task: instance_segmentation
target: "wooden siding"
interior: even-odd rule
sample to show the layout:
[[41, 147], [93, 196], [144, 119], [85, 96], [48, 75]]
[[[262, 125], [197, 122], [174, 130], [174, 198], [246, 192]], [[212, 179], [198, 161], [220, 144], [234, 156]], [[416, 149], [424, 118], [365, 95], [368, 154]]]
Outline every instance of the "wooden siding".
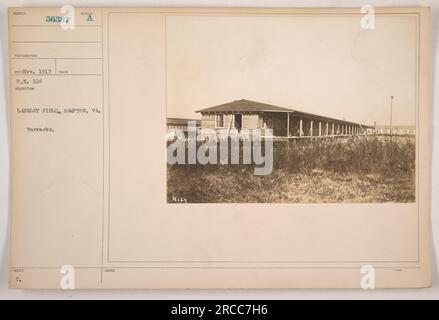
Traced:
[[213, 114], [204, 114], [202, 115], [201, 124], [201, 128], [215, 128], [215, 115]]
[[259, 115], [257, 114], [243, 114], [243, 121], [242, 128], [245, 129], [256, 129], [260, 128], [261, 121]]
[[[208, 128], [215, 129], [216, 127], [216, 115], [214, 114], [204, 114], [202, 115], [201, 124], [201, 128]], [[230, 114], [224, 114], [224, 127], [222, 128], [229, 128], [230, 122], [232, 118], [232, 115]], [[232, 123], [232, 128], [233, 126], [233, 121]]]

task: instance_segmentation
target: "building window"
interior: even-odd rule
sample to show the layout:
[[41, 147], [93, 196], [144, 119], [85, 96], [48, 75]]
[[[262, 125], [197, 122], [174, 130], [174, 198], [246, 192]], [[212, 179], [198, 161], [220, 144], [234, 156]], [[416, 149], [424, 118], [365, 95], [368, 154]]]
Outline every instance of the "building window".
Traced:
[[221, 128], [225, 127], [224, 126], [224, 114], [216, 114], [216, 127]]

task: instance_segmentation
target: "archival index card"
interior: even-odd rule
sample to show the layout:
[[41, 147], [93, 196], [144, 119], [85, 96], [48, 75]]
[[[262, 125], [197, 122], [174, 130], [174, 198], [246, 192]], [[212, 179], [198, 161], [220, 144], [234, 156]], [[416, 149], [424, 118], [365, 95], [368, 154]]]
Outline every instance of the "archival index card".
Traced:
[[9, 59], [12, 186], [12, 221], [10, 259], [10, 288], [364, 288], [426, 287], [430, 285], [430, 109], [429, 105], [430, 31], [429, 8], [271, 9], [64, 8], [9, 8]]

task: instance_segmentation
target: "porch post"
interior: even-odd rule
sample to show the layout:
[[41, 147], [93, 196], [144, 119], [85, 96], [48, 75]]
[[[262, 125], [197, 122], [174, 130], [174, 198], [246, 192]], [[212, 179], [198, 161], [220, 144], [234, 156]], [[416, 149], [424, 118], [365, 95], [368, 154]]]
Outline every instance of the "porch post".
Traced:
[[291, 113], [287, 112], [287, 137], [290, 137], [290, 114]]
[[300, 119], [299, 122], [299, 137], [302, 137], [303, 133], [303, 119]]

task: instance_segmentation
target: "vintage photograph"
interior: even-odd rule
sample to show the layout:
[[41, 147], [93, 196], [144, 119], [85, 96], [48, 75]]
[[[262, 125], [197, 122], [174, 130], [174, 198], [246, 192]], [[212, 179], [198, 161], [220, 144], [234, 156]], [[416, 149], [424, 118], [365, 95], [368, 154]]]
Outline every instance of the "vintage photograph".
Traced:
[[[82, 7], [73, 3], [62, 7], [5, 7], [4, 49], [6, 114], [10, 134], [5, 191], [4, 240], [3, 287], [19, 292], [57, 290], [72, 298], [72, 290], [132, 290], [167, 291], [198, 289], [216, 296], [259, 292], [301, 299], [302, 291], [294, 289], [341, 289], [350, 297], [356, 289], [369, 299], [374, 289], [388, 289], [393, 296], [398, 289], [429, 288], [435, 280], [431, 239], [434, 185], [433, 122], [431, 72], [431, 43], [437, 43], [438, 33], [430, 34], [431, 22], [438, 21], [439, 5], [435, 7], [316, 7], [242, 7], [196, 7], [190, 7]], [[178, 305], [173, 310], [167, 306], [166, 317], [204, 313]], [[276, 312], [256, 302], [253, 316], [273, 316]], [[223, 315], [245, 313], [236, 305], [225, 304]], [[219, 311], [206, 305], [205, 315]]]
[[360, 14], [333, 15], [325, 14], [316, 19], [314, 15], [272, 17], [268, 16], [184, 16], [168, 17], [166, 23], [167, 113], [167, 203], [408, 203], [416, 201], [416, 125], [417, 95], [417, 22], [415, 16], [393, 15], [375, 15], [367, 20]]

